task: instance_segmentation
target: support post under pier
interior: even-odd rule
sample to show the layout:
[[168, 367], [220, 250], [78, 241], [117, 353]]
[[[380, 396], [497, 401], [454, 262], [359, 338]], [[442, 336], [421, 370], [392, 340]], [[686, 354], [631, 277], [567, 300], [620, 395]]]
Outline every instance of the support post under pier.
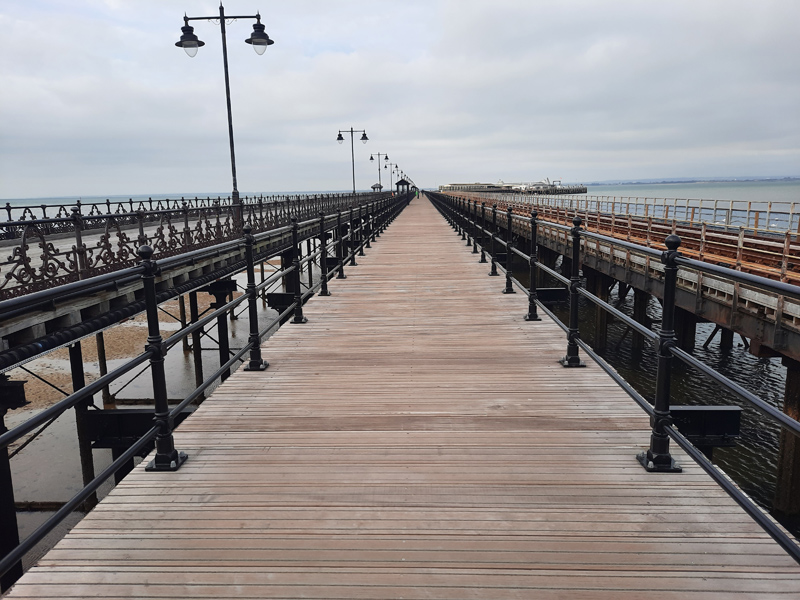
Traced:
[[[791, 432], [782, 429], [780, 439], [780, 446], [778, 458], [778, 477], [774, 505], [775, 510], [787, 515], [800, 516], [800, 439]], [[788, 416], [800, 421], [800, 362], [784, 356], [782, 361], [787, 370], [783, 410]]]

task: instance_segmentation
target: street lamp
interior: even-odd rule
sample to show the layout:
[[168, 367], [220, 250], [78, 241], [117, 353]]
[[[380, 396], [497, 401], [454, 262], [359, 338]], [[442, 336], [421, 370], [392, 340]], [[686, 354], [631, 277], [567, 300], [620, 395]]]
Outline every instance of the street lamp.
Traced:
[[235, 160], [234, 144], [227, 53], [226, 32], [226, 18], [231, 20], [242, 19], [256, 19], [251, 36], [244, 41], [251, 44], [257, 54], [262, 55], [268, 46], [274, 43], [265, 32], [265, 27], [261, 22], [260, 14], [244, 16], [225, 16], [224, 7], [220, 3], [219, 12], [219, 17], [214, 16], [204, 17], [192, 17], [184, 16], [185, 25], [181, 28], [182, 34], [179, 41], [175, 45], [184, 49], [188, 56], [193, 57], [197, 54], [199, 48], [205, 45], [194, 33], [194, 28], [189, 25], [189, 21], [198, 20], [215, 21], [219, 22], [222, 40], [222, 46], [229, 135], [233, 188], [231, 197], [233, 206], [234, 214], [237, 224], [241, 225], [243, 216], [239, 196]]
[[382, 155], [384, 158], [384, 162], [388, 164], [388, 155], [380, 153], [370, 154], [370, 161], [374, 161], [376, 156], [378, 157], [377, 162], [377, 169], [379, 177], [379, 184], [382, 191], [381, 172], [381, 166], [380, 159]]
[[384, 165], [384, 169], [389, 169], [390, 173], [390, 184], [389, 188], [390, 192], [393, 192], [393, 179], [392, 177], [395, 173], [395, 169], [397, 168], [397, 164], [389, 162], [388, 165]]
[[360, 132], [362, 134], [360, 141], [365, 144], [368, 140], [365, 130], [354, 130], [352, 127], [348, 130], [339, 130], [337, 140], [340, 145], [345, 141], [342, 135], [343, 132], [347, 133], [349, 131], [351, 139], [351, 154], [352, 166], [353, 188], [353, 193], [356, 194], [355, 168], [354, 153], [354, 133]]

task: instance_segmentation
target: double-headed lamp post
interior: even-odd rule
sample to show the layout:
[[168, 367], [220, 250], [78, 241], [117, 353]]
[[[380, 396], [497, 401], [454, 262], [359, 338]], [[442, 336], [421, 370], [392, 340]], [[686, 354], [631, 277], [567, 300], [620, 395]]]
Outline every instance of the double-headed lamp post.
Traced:
[[353, 193], [356, 194], [355, 166], [354, 153], [354, 133], [362, 133], [360, 140], [362, 143], [366, 144], [368, 140], [365, 130], [354, 130], [352, 127], [348, 130], [339, 130], [337, 140], [340, 145], [345, 141], [341, 133], [350, 133], [351, 141], [351, 155], [352, 167], [353, 189]]
[[401, 171], [396, 163], [387, 163], [390, 170], [390, 190], [392, 189], [393, 183], [392, 176], [397, 175], [399, 181]]
[[184, 23], [180, 39], [175, 45], [184, 49], [188, 56], [193, 57], [197, 54], [198, 49], [206, 44], [193, 33], [193, 27], [189, 25], [189, 21], [195, 20], [218, 21], [221, 33], [226, 97], [233, 188], [231, 197], [237, 224], [241, 225], [243, 217], [239, 195], [236, 170], [231, 106], [226, 36], [226, 18], [231, 20], [242, 19], [256, 19], [251, 36], [244, 42], [251, 44], [257, 54], [262, 55], [268, 46], [275, 42], [265, 33], [265, 27], [261, 22], [260, 14], [243, 16], [239, 15], [226, 17], [223, 5], [219, 6], [219, 16], [193, 17], [184, 16]]
[[382, 192], [381, 171], [381, 165], [380, 160], [382, 155], [384, 158], [384, 162], [388, 164], [388, 155], [380, 153], [370, 154], [370, 161], [375, 161], [375, 156], [377, 156], [377, 169], [379, 177], [379, 181], [378, 183]]

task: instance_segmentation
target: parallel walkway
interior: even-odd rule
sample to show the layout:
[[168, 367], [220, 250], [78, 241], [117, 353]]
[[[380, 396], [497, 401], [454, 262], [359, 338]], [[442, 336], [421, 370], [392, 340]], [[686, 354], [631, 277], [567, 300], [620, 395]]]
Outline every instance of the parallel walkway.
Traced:
[[503, 295], [501, 278], [492, 278], [424, 198], [414, 200], [343, 281], [333, 279], [330, 298], [313, 298], [306, 306], [307, 325], [286, 325], [264, 345], [270, 368], [260, 373], [237, 371], [176, 432], [176, 445], [191, 457], [177, 473], [146, 473], [141, 464], [10, 592], [9, 598], [489, 598], [787, 598], [800, 596], [800, 568], [697, 467], [677, 451], [683, 474], [647, 474], [634, 457], [649, 442], [648, 418], [596, 365], [567, 371], [556, 362], [566, 350], [563, 332], [552, 322], [525, 323], [527, 300], [523, 294]]

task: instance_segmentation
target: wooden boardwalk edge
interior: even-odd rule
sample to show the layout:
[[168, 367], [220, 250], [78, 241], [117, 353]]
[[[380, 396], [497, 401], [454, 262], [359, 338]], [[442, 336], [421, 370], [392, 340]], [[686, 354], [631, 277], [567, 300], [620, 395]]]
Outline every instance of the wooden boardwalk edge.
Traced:
[[526, 322], [527, 300], [524, 294], [502, 295], [503, 281], [489, 273], [423, 196], [413, 201], [343, 280], [332, 280], [330, 297], [314, 297], [304, 308], [308, 324], [283, 326], [263, 347], [271, 367], [262, 372], [237, 371], [176, 431], [176, 445], [191, 457], [177, 473], [146, 473], [141, 464], [10, 591], [7, 598], [370, 598], [567, 598], [800, 598], [800, 567], [682, 452], [674, 453], [685, 469], [682, 474], [647, 474], [634, 457], [649, 441], [648, 418], [595, 363], [584, 369], [565, 369], [556, 362], [565, 352], [564, 332], [552, 321]]

